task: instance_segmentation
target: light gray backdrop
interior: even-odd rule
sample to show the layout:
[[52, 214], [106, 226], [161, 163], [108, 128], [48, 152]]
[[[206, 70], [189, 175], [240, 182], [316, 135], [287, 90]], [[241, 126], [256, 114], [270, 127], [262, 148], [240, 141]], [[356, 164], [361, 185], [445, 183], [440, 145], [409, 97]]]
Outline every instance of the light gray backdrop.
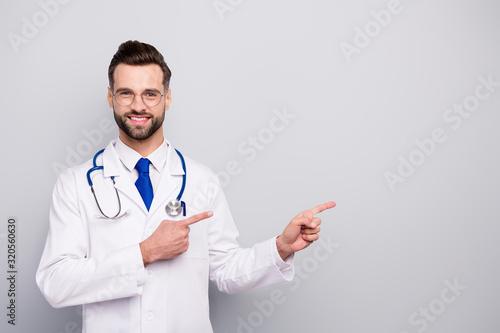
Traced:
[[338, 207], [322, 214], [322, 240], [296, 256], [297, 275], [294, 282], [229, 296], [211, 289], [211, 314], [215, 332], [337, 332], [342, 333], [499, 332], [499, 192], [500, 20], [499, 2], [482, 0], [245, 1], [241, 0], [135, 1], [1, 0], [0, 19], [2, 131], [0, 258], [1, 276], [7, 275], [7, 218], [17, 217], [16, 326], [8, 325], [8, 279], [0, 279], [0, 332], [79, 333], [81, 324], [78, 308], [52, 309], [38, 290], [34, 277], [48, 228], [48, 213], [53, 185], [60, 170], [88, 159], [117, 135], [106, 99], [108, 63], [120, 43], [131, 38], [151, 43], [164, 54], [172, 72], [172, 103], [166, 119], [165, 135], [179, 150], [219, 172], [245, 247], [278, 234], [294, 215], [319, 203], [334, 199]]

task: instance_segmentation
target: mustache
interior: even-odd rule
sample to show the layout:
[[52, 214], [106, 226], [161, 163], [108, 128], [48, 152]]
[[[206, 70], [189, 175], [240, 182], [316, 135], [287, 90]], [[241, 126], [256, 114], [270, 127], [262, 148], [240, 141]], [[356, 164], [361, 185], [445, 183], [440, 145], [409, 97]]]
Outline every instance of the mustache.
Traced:
[[125, 117], [136, 116], [146, 116], [150, 118], [151, 118], [155, 117], [151, 114], [147, 112], [143, 112], [131, 111], [130, 112], [126, 112], [124, 115]]

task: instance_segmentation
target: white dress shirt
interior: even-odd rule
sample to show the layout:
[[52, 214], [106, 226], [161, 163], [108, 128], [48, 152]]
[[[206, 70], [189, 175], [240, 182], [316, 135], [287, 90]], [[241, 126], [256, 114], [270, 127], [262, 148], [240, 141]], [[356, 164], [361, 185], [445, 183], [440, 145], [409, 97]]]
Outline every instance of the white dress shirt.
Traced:
[[[158, 185], [161, 174], [166, 164], [167, 149], [169, 145], [165, 139], [163, 142], [153, 153], [145, 157], [151, 162], [149, 173], [153, 188], [153, 193], [155, 193]], [[139, 160], [142, 156], [136, 151], [128, 146], [119, 139], [116, 140], [115, 148], [118, 156], [128, 172], [133, 184], [138, 179], [138, 171], [134, 168]]]

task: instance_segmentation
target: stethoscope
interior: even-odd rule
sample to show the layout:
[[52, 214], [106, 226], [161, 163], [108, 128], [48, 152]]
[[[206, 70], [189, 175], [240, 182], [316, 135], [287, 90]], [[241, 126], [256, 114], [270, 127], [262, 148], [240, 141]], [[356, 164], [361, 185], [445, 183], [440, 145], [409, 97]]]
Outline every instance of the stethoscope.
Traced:
[[[118, 211], [115, 215], [111, 217], [105, 214], [102, 209], [96, 196], [91, 177], [91, 173], [95, 171], [105, 168], [101, 165], [97, 166], [97, 159], [100, 154], [102, 154], [105, 149], [101, 149], [103, 150], [98, 151], [93, 158], [93, 166], [87, 172], [87, 179], [98, 208], [101, 214], [103, 219], [119, 219], [129, 214], [130, 211], [126, 211], [125, 213], [121, 214], [121, 202], [120, 197], [118, 191], [115, 186], [115, 177], [111, 175], [111, 180], [112, 180], [118, 202]], [[181, 200], [185, 188], [186, 182], [186, 168], [184, 159], [181, 153], [176, 149], [175, 150], [180, 158], [182, 166], [184, 173], [183, 177], [182, 186], [178, 195], [176, 198], [168, 202], [165, 208], [167, 214], [173, 217], [177, 216], [183, 211], [183, 216], [186, 216], [186, 206], [185, 202]]]

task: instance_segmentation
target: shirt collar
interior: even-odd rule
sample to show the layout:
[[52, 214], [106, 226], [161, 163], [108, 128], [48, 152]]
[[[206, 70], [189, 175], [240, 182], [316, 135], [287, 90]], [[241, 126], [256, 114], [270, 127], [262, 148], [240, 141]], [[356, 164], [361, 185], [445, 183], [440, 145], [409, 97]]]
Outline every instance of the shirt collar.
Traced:
[[[116, 140], [115, 147], [116, 152], [120, 160], [123, 164], [130, 172], [134, 170], [138, 160], [143, 157], [136, 151], [130, 147], [125, 144], [118, 138], [118, 140]], [[168, 144], [166, 140], [163, 140], [162, 144], [153, 152], [145, 158], [149, 159], [154, 168], [159, 172], [165, 167], [166, 161], [167, 152]]]

